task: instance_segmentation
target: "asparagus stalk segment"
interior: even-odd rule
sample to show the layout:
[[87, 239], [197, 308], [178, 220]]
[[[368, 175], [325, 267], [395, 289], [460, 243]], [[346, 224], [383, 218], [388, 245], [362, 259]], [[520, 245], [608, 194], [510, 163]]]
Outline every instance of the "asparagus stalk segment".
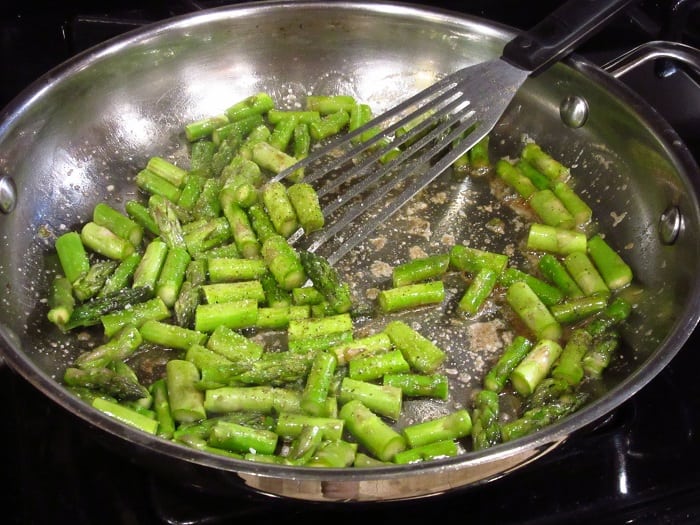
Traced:
[[390, 322], [385, 328], [384, 331], [389, 337], [394, 345], [402, 354], [413, 370], [423, 373], [432, 373], [442, 364], [446, 357], [445, 352], [434, 343], [404, 322], [399, 320]]
[[472, 421], [469, 412], [465, 409], [460, 409], [449, 414], [406, 426], [402, 430], [402, 434], [405, 438], [409, 446], [413, 448], [444, 440], [453, 440], [469, 436], [472, 430]]
[[56, 239], [55, 244], [55, 249], [64, 274], [71, 283], [75, 282], [78, 278], [89, 270], [90, 266], [90, 262], [81, 237], [78, 232], [72, 231], [63, 234]]
[[540, 339], [520, 363], [518, 364], [510, 375], [510, 380], [514, 388], [521, 396], [526, 397], [530, 395], [541, 381], [548, 375], [552, 367], [562, 352], [562, 347], [555, 341], [548, 339]]
[[627, 285], [632, 281], [633, 275], [631, 268], [613, 248], [598, 234], [590, 238], [587, 245], [588, 253], [600, 273], [606, 284], [612, 290], [617, 290]]
[[523, 281], [518, 281], [509, 286], [506, 293], [506, 298], [508, 303], [520, 318], [536, 337], [538, 339], [551, 339], [558, 340], [562, 335], [562, 329], [560, 324], [554, 317], [546, 306], [539, 298], [528, 284]]
[[344, 281], [337, 271], [330, 265], [326, 259], [317, 254], [303, 250], [299, 254], [301, 263], [306, 274], [312, 282], [314, 286], [324, 297], [329, 303], [335, 312], [339, 314], [349, 312], [352, 307], [352, 299], [348, 282]]
[[391, 461], [397, 453], [401, 452], [407, 448], [406, 439], [363, 404], [360, 400], [355, 399], [344, 404], [339, 413], [340, 418], [344, 420], [346, 429], [372, 454], [381, 461]]

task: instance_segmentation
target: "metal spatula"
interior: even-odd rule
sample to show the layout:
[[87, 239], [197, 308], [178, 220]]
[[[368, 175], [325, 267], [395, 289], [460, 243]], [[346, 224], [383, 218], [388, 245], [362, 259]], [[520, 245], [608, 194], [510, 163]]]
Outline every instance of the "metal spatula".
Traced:
[[[282, 180], [301, 167], [307, 171], [305, 181], [316, 187], [326, 217], [332, 217], [323, 230], [304, 236], [301, 230], [289, 237], [292, 244], [304, 238], [305, 250], [314, 251], [333, 240], [326, 256], [333, 265], [373, 231], [492, 130], [528, 76], [537, 74], [570, 52], [633, 0], [569, 0], [529, 31], [515, 38], [506, 45], [500, 58], [464, 68], [444, 78], [361, 127], [316, 151], [295, 165], [279, 173], [274, 180]], [[368, 131], [377, 129], [382, 131], [366, 139]], [[386, 157], [391, 151], [397, 154], [388, 161]]]

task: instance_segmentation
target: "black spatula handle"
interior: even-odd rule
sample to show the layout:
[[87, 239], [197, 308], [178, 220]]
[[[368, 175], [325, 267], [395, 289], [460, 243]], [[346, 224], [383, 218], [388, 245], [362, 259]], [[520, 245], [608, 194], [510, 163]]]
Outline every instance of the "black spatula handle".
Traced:
[[504, 47], [502, 58], [513, 65], [536, 74], [573, 51], [576, 46], [594, 34], [617, 13], [635, 0], [569, 0], [528, 31], [515, 38]]

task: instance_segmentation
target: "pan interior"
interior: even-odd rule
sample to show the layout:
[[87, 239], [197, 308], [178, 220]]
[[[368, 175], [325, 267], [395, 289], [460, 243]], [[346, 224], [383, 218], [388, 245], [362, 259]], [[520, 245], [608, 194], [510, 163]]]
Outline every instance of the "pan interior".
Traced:
[[[447, 73], [498, 55], [510, 33], [477, 20], [397, 6], [296, 3], [293, 7], [276, 4], [213, 11], [139, 31], [88, 52], [39, 80], [26, 96], [8, 108], [0, 132], [0, 172], [12, 174], [18, 189], [18, 207], [0, 220], [0, 280], [3, 331], [11, 364], [29, 361], [43, 390], [58, 389], [63, 368], [82, 350], [97, 343], [95, 332], [66, 338], [46, 322], [46, 293], [58, 263], [52, 254], [54, 238], [89, 221], [94, 204], [104, 201], [119, 209], [138, 194], [133, 178], [152, 156], [163, 156], [186, 167], [189, 149], [183, 133], [183, 124], [219, 113], [242, 98], [260, 91], [269, 93], [282, 108], [300, 108], [307, 94], [349, 94], [370, 105], [377, 114]], [[628, 100], [611, 95], [610, 88], [563, 63], [527, 82], [491, 135], [491, 159], [517, 155], [525, 141], [533, 140], [573, 170], [576, 191], [592, 206], [599, 228], [633, 267], [636, 283], [625, 292], [637, 305], [624, 335], [624, 348], [593, 393], [601, 400], [628, 378], [641, 374], [653, 359], [669, 359], [695, 320], [689, 317], [697, 301], [698, 213], [694, 193], [674, 152]], [[505, 197], [507, 190], [482, 173], [460, 178], [447, 171], [337, 266], [352, 284], [355, 300], [372, 309], [378, 290], [389, 287], [391, 267], [416, 256], [447, 251], [455, 242], [510, 255], [513, 266], [526, 267], [532, 263], [523, 248], [528, 218], [526, 209]], [[404, 423], [469, 405], [485, 373], [513, 337], [512, 320], [499, 307], [497, 297], [477, 319], [464, 318], [455, 308], [466, 282], [457, 274], [447, 284], [448, 299], [443, 306], [362, 319], [358, 324], [359, 335], [379, 330], [390, 319], [401, 317], [449, 352], [446, 368], [451, 377], [450, 403], [410, 402]], [[558, 105], [572, 93], [587, 99], [591, 115], [585, 126], [574, 130], [561, 123]], [[658, 219], [671, 204], [684, 212], [683, 228], [674, 245], [662, 244], [658, 230]]]

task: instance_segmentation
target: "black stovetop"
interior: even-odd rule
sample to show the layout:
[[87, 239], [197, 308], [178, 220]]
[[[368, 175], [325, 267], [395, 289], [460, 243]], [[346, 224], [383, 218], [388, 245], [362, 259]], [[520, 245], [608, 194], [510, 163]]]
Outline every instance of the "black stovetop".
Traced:
[[[620, 406], [606, 420], [571, 437], [566, 443], [532, 464], [488, 484], [422, 500], [392, 504], [340, 506], [281, 501], [248, 495], [222, 497], [185, 488], [175, 480], [162, 478], [102, 444], [83, 423], [50, 402], [6, 366], [0, 366], [0, 400], [5, 408], [0, 440], [0, 468], [7, 488], [0, 492], [0, 521], [9, 524], [71, 523], [75, 524], [228, 523], [238, 519], [322, 518], [332, 522], [368, 519], [405, 523], [452, 519], [467, 523], [510, 525], [515, 524], [583, 523], [614, 524], [700, 524], [700, 386], [696, 372], [700, 367], [700, 331], [696, 331], [669, 366], [629, 401]], [[76, 53], [121, 32], [174, 15], [233, 2], [165, 0], [156, 3], [118, 2], [56, 1], [46, 6], [13, 0], [0, 5], [0, 108], [44, 72]], [[579, 51], [598, 64], [641, 42], [663, 38], [678, 40], [697, 46], [700, 41], [697, 2], [671, 1], [641, 2]], [[660, 79], [653, 68], [625, 79], [672, 123], [696, 157], [700, 160], [700, 88], [682, 72]], [[474, 0], [463, 2], [422, 2], [492, 19], [515, 27], [528, 28], [560, 1]], [[697, 98], [680, 100], [676, 94], [689, 92]], [[679, 25], [677, 13], [688, 15]]]

